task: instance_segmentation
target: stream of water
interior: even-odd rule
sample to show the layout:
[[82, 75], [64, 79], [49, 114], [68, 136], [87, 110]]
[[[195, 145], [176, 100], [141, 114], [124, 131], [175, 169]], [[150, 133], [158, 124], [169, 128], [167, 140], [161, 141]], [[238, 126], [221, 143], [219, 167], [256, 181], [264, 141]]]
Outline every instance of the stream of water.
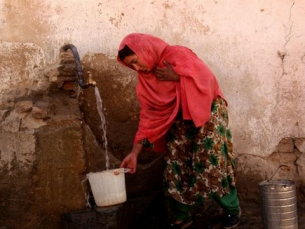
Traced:
[[105, 150], [105, 154], [106, 168], [108, 171], [109, 167], [109, 161], [108, 148], [108, 144], [106, 134], [106, 120], [103, 111], [103, 107], [102, 100], [100, 96], [100, 93], [98, 87], [94, 87], [95, 89], [95, 93], [97, 108], [101, 121], [101, 125], [103, 133], [103, 145]]

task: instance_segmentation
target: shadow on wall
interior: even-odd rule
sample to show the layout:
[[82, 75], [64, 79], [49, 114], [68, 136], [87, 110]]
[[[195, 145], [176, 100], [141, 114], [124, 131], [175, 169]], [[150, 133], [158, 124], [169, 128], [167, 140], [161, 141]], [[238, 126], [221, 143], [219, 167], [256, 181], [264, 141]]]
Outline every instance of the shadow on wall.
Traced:
[[[50, 84], [47, 89], [38, 91], [27, 89], [16, 92], [12, 89], [10, 94], [16, 96], [1, 104], [0, 109], [0, 200], [0, 225], [9, 228], [60, 228], [60, 216], [65, 213], [85, 208], [86, 202], [81, 183], [87, 173], [96, 170], [103, 170], [105, 166], [104, 150], [89, 126], [84, 122], [83, 115], [79, 107], [81, 102], [77, 99], [78, 90], [73, 63], [67, 54], [59, 62], [44, 69], [44, 75], [49, 78]], [[111, 155], [110, 160], [110, 166], [117, 167], [120, 161]]]

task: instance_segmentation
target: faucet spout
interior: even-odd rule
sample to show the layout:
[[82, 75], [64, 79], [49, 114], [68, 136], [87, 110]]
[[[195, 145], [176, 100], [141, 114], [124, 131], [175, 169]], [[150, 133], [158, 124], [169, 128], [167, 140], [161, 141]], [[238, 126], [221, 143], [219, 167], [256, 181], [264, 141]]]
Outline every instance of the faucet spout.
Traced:
[[88, 86], [96, 86], [96, 82], [92, 80], [92, 76], [90, 74], [90, 78], [88, 84], [84, 78], [84, 75], [83, 70], [81, 64], [80, 58], [77, 50], [75, 46], [71, 44], [65, 44], [61, 49], [61, 51], [66, 51], [69, 49], [71, 50], [73, 55], [76, 67], [76, 71], [77, 75], [78, 83], [81, 88], [84, 89], [88, 88]]
[[92, 73], [89, 71], [87, 71], [88, 75], [88, 79], [87, 84], [89, 86], [96, 86], [97, 85], [95, 81], [94, 81], [92, 77]]

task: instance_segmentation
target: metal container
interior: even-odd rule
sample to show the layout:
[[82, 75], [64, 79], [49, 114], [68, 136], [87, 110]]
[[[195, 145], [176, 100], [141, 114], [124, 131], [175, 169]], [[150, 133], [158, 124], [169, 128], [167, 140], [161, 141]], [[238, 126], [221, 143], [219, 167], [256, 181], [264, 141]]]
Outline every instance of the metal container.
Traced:
[[264, 229], [298, 229], [297, 204], [295, 186], [295, 182], [290, 180], [270, 180], [268, 181], [263, 181], [259, 183], [260, 200], [261, 202]]

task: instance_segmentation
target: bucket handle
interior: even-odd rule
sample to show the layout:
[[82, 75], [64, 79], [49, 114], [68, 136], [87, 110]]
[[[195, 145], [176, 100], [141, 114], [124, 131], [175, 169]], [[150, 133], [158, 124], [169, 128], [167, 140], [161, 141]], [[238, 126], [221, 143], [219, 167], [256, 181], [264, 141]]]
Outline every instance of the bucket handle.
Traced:
[[290, 167], [286, 165], [280, 165], [277, 169], [267, 181], [269, 182], [278, 171], [281, 167], [282, 170], [289, 171], [290, 171]]
[[114, 171], [115, 176], [116, 175], [118, 175], [122, 173], [127, 173], [131, 171], [131, 169], [129, 168], [124, 168], [123, 171], [118, 171], [120, 170]]
[[88, 179], [88, 177], [87, 177], [83, 180], [82, 180], [81, 184], [85, 197], [86, 202], [86, 206], [90, 208], [92, 207], [89, 201], [90, 196], [88, 192], [86, 192], [84, 185], [84, 184]]
[[122, 173], [128, 173], [132, 170], [129, 168], [124, 168], [124, 172]]

